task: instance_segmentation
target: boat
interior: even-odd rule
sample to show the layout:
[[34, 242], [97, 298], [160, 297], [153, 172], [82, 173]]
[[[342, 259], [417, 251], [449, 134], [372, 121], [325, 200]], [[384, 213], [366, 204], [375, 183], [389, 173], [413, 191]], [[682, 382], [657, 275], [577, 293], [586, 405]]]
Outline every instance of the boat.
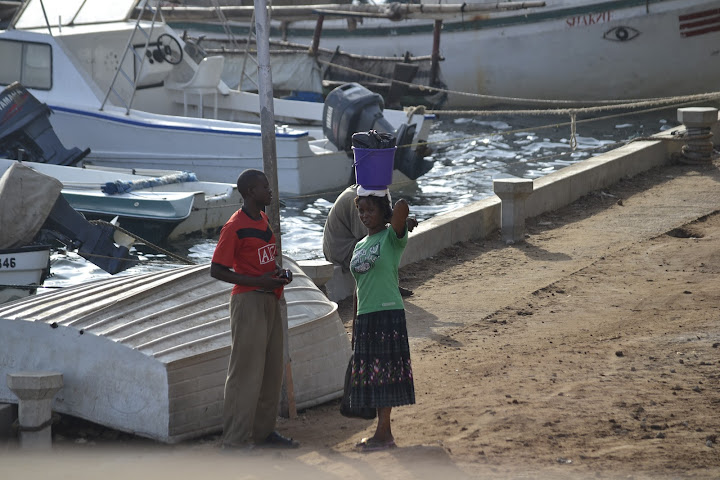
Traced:
[[26, 245], [18, 248], [0, 249], [0, 304], [23, 298], [30, 295], [34, 295], [50, 273], [50, 257], [51, 245]]
[[[430, 79], [430, 86], [442, 85], [449, 91], [445, 107], [477, 108], [506, 103], [543, 104], [586, 105], [599, 102], [688, 95], [715, 92], [720, 78], [720, 63], [709, 60], [717, 56], [715, 47], [720, 41], [719, 0], [546, 0], [542, 2], [478, 2], [448, 3], [442, 0], [424, 0], [420, 3], [388, 3], [376, 5], [301, 5], [271, 7], [272, 28], [271, 38], [304, 45], [370, 56], [396, 57], [433, 55], [438, 73]], [[176, 28], [210, 36], [219, 31], [219, 22], [212, 20], [215, 8], [173, 6], [161, 9], [167, 21]], [[229, 5], [221, 9], [239, 38], [247, 35], [251, 7]], [[373, 77], [355, 81], [378, 81]]]
[[36, 171], [19, 162], [12, 162], [0, 175], [0, 272], [0, 304], [34, 294], [50, 273], [50, 251], [52, 246], [63, 244], [69, 250], [77, 250], [78, 254], [113, 275], [137, 264], [138, 258], [130, 253], [127, 245], [115, 244], [115, 228], [110, 225], [95, 225], [90, 223], [79, 213], [71, 207], [61, 194], [62, 186], [59, 180]]
[[[64, 387], [54, 400], [53, 411], [81, 418], [125, 432], [167, 443], [174, 443], [221, 431], [223, 394], [231, 342], [228, 302], [232, 285], [210, 278], [209, 264], [179, 267], [167, 271], [110, 278], [17, 301], [0, 307], [0, 378], [13, 371], [57, 371], [63, 374]], [[349, 338], [337, 312], [337, 304], [329, 300], [295, 262], [285, 256], [283, 266], [293, 271], [293, 282], [285, 288], [288, 323], [288, 339], [295, 406], [300, 410], [338, 398], [342, 394], [345, 366], [351, 353]], [[0, 402], [17, 403], [17, 397], [0, 381]]]
[[[263, 168], [259, 95], [229, 89], [219, 77], [223, 62], [222, 57], [207, 57], [196, 61], [184, 52], [184, 41], [162, 20], [158, 10], [146, 0], [117, 0], [108, 9], [106, 1], [67, 2], [59, 0], [26, 0], [5, 30], [0, 31], [0, 61], [6, 66], [0, 76], [0, 85], [7, 85], [0, 100], [0, 114], [4, 124], [9, 113], [21, 109], [27, 91], [52, 112], [50, 123], [64, 145], [87, 145], [90, 150], [81, 162], [113, 167], [192, 171], [203, 181], [226, 182], [247, 168]], [[397, 165], [411, 167], [403, 172], [398, 168], [398, 181], [410, 180], [430, 169], [425, 142], [432, 116], [383, 108], [382, 99], [367, 95], [351, 99], [348, 89], [341, 89], [334, 104], [279, 99], [274, 102], [275, 132], [279, 195], [292, 196], [338, 191], [354, 181], [349, 134], [374, 129], [396, 134], [403, 151], [403, 161]], [[337, 132], [341, 123], [347, 127], [345, 136], [328, 139], [328, 132]]]
[[[72, 208], [84, 215], [89, 220], [115, 221], [117, 226], [137, 236], [136, 240], [161, 244], [191, 236], [211, 236], [217, 233], [231, 215], [241, 206], [242, 200], [234, 183], [200, 182], [192, 172], [158, 171], [136, 169], [132, 170], [88, 165], [84, 167], [58, 165], [36, 162], [21, 162], [38, 172], [58, 180], [62, 183], [62, 194]], [[18, 160], [0, 159], [0, 175]]]
[[[0, 154], [10, 155], [15, 158], [0, 158], [0, 175], [19, 162], [37, 172], [59, 181], [62, 185], [62, 195], [72, 208], [90, 220], [111, 221], [117, 230], [122, 229], [144, 243], [164, 243], [191, 235], [211, 236], [218, 232], [224, 223], [241, 205], [241, 197], [235, 184], [199, 181], [193, 172], [169, 171], [104, 167], [91, 164], [76, 166], [89, 154], [90, 149], [66, 148], [58, 138], [48, 120], [50, 111], [28, 92], [24, 92], [21, 106], [17, 109], [8, 108], [14, 115], [0, 125]], [[30, 141], [31, 135], [23, 132], [43, 132]], [[20, 84], [13, 84], [10, 89], [17, 92]], [[21, 161], [26, 157], [34, 161]]]
[[[429, 89], [432, 69], [432, 55], [416, 56], [406, 55], [401, 59], [395, 56], [358, 55], [337, 49], [316, 48], [312, 55], [308, 55], [308, 45], [278, 40], [270, 40], [270, 58], [273, 75], [273, 92], [282, 98], [322, 102], [326, 96], [336, 88], [347, 83], [359, 83], [370, 91], [380, 94], [388, 107], [395, 108], [424, 106], [430, 108], [438, 108], [444, 105], [447, 95], [443, 90]], [[253, 62], [246, 58], [256, 53], [256, 44], [253, 38], [231, 38], [199, 34], [193, 36], [183, 31], [186, 47], [201, 56], [224, 56], [225, 64], [221, 78], [229, 87], [245, 91], [256, 92], [258, 88], [257, 71]], [[434, 82], [435, 87], [445, 87], [440, 80]]]

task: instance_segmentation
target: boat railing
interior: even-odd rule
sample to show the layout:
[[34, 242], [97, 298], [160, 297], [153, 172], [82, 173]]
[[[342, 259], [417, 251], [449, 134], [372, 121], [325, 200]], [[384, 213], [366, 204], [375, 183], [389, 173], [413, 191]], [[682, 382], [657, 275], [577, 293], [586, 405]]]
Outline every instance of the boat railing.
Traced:
[[[130, 35], [122, 57], [119, 63], [101, 106], [99, 110], [103, 110], [112, 92], [126, 110], [126, 114], [129, 114], [135, 95], [137, 88], [137, 82], [142, 76], [142, 71], [145, 64], [145, 57], [139, 53], [138, 49], [133, 44], [136, 33], [140, 33], [144, 36], [145, 40], [143, 52], [148, 52], [148, 47], [150, 44], [158, 13], [161, 12], [159, 8], [150, 6], [148, 0], [143, 0], [138, 7], [141, 11], [135, 22], [134, 28]], [[139, 66], [136, 73], [132, 75], [123, 70], [123, 66], [126, 58], [130, 51], [138, 61]], [[116, 88], [116, 83], [120, 75], [129, 83], [131, 88], [129, 100], [125, 98]], [[152, 16], [149, 32], [142, 26], [141, 22], [147, 12], [151, 12]]]

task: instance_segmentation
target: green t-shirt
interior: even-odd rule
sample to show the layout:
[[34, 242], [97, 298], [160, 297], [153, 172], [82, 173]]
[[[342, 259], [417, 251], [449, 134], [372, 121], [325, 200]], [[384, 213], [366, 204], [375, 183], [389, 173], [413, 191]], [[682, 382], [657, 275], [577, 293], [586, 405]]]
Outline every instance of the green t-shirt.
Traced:
[[354, 249], [350, 267], [351, 272], [357, 284], [358, 308], [358, 314], [362, 314], [386, 310], [404, 309], [404, 305], [398, 289], [398, 268], [402, 254], [407, 244], [408, 237], [406, 228], [402, 238], [398, 238], [396, 232], [389, 226], [388, 228], [371, 236], [367, 236], [358, 242]]

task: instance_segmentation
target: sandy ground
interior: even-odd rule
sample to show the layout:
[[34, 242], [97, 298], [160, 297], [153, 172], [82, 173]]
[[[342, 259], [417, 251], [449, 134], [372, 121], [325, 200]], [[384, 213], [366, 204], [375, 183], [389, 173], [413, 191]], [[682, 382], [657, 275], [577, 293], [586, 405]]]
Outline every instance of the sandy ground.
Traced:
[[[303, 443], [299, 450], [225, 454], [214, 447], [215, 437], [176, 446], [164, 446], [100, 430], [58, 438], [52, 454], [28, 456], [10, 447], [0, 451], [0, 477], [24, 471], [23, 478], [41, 478], [51, 469], [62, 478], [128, 477], [150, 473], [156, 478], [187, 478], [221, 476], [233, 478], [394, 479], [483, 478], [720, 479], [720, 175], [719, 168], [673, 165], [652, 171], [590, 195], [561, 210], [528, 221], [526, 242], [506, 246], [498, 237], [457, 245], [430, 259], [401, 269], [401, 284], [416, 291], [406, 304], [418, 404], [393, 410], [393, 431], [399, 448], [367, 454], [356, 452], [354, 442], [373, 433], [374, 423], [341, 417], [336, 402], [304, 411], [294, 419], [281, 419], [278, 429]], [[351, 305], [343, 301], [339, 312], [348, 327], [351, 319]]]

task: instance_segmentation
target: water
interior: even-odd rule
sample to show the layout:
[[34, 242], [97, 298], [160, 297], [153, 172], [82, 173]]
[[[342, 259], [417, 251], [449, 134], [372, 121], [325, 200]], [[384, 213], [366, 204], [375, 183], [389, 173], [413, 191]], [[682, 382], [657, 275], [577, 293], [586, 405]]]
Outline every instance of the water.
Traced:
[[[616, 148], [629, 139], [650, 135], [677, 125], [675, 108], [650, 113], [625, 115], [577, 125], [575, 151], [571, 147], [571, 128], [567, 117], [549, 116], [456, 117], [439, 120], [433, 127], [430, 138], [434, 168], [416, 182], [392, 189], [393, 199], [404, 198], [411, 204], [411, 214], [421, 221], [493, 195], [492, 179], [506, 174], [529, 179], [537, 178], [602, 152]], [[284, 253], [297, 260], [322, 258], [322, 232], [325, 219], [338, 192], [316, 197], [282, 199], [285, 205], [281, 210], [282, 248]], [[72, 253], [55, 252], [52, 257], [51, 276], [44, 284], [49, 287], [66, 286], [110, 276], [92, 264]], [[193, 239], [169, 246], [170, 251], [199, 263], [210, 262], [217, 239]], [[178, 264], [168, 264], [167, 257], [148, 252], [141, 254], [143, 263], [119, 275], [124, 275], [173, 268]]]

